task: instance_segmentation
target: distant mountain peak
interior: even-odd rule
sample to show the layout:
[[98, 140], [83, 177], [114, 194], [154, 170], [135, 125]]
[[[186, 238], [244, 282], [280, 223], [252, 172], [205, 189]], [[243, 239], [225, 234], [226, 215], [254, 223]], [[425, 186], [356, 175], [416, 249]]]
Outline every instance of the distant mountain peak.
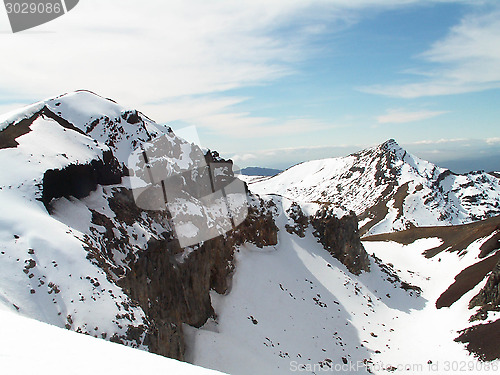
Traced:
[[500, 214], [500, 184], [495, 177], [483, 173], [459, 175], [417, 157], [406, 151], [394, 139], [390, 139], [380, 145], [356, 152], [346, 157], [317, 160], [299, 164], [274, 177], [254, 181], [250, 183], [250, 190], [260, 194], [277, 194], [298, 202], [317, 203], [329, 205], [343, 209], [347, 212], [354, 211], [360, 220], [360, 233], [371, 234], [397, 231], [416, 226], [449, 225], [467, 223], [491, 217]]
[[[387, 153], [387, 152], [400, 157], [398, 158], [403, 158], [407, 152], [404, 148], [397, 143], [397, 141], [392, 138], [388, 140], [377, 146], [373, 147], [373, 149], [383, 153]], [[366, 151], [368, 150], [363, 150]]]
[[381, 146], [382, 148], [391, 149], [395, 147], [400, 148], [399, 144], [393, 139], [392, 138], [381, 144]]

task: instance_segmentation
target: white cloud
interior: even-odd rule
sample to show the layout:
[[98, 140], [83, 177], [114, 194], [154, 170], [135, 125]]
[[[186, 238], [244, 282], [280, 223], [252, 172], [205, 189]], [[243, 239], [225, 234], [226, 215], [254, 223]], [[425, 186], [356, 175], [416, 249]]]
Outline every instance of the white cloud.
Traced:
[[294, 13], [305, 6], [292, 2], [280, 14], [278, 6], [264, 6], [258, 2], [245, 4], [228, 1], [209, 2], [205, 1], [153, 1], [141, 2], [128, 0], [112, 1], [87, 0], [65, 16], [31, 31], [14, 35], [2, 34], [2, 55], [10, 58], [0, 61], [0, 67], [4, 73], [0, 78], [0, 86], [15, 93], [44, 97], [80, 88], [87, 88], [126, 103], [134, 104], [180, 96], [216, 92], [269, 81], [292, 73], [290, 62], [297, 59], [299, 46], [290, 41], [274, 36], [269, 32], [272, 27], [289, 21], [288, 13]]
[[449, 112], [445, 111], [430, 111], [426, 110], [416, 111], [407, 111], [399, 109], [394, 110], [389, 110], [383, 115], [377, 117], [377, 122], [380, 124], [394, 124], [405, 123], [424, 120], [432, 118]]
[[236, 154], [231, 155], [231, 159], [242, 167], [249, 166], [257, 166], [283, 169], [304, 161], [335, 157], [342, 157], [367, 147], [367, 145], [363, 145], [359, 145], [313, 146], [302, 146], [278, 148], [261, 150], [255, 152], [242, 155]]
[[440, 138], [442, 139], [432, 140], [422, 140], [409, 143], [406, 144], [411, 145], [429, 145], [444, 144], [449, 143], [464, 142], [468, 140], [464, 138], [456, 138], [450, 139]]
[[493, 145], [500, 144], [500, 137], [494, 137], [486, 139], [486, 143], [489, 145]]
[[486, 14], [477, 14], [467, 15], [457, 26], [453, 27], [445, 38], [436, 42], [425, 52], [417, 57], [429, 63], [433, 63], [438, 66], [434, 69], [418, 73], [423, 77], [423, 81], [402, 84], [378, 85], [360, 88], [365, 92], [403, 98], [413, 98], [429, 96], [456, 94], [500, 88], [500, 44], [500, 10], [497, 6], [497, 9]]
[[319, 130], [336, 128], [342, 125], [333, 124], [312, 118], [290, 118], [282, 121], [269, 117], [259, 117], [243, 111], [236, 111], [235, 106], [244, 102], [248, 98], [236, 97], [222, 97], [204, 96], [202, 97], [190, 97], [176, 98], [157, 104], [149, 104], [143, 105], [139, 109], [157, 121], [167, 123], [179, 120], [194, 125], [211, 133], [228, 136], [235, 138], [246, 138], [267, 137], [285, 134], [289, 135], [301, 133], [306, 129], [311, 133]]
[[[295, 73], [295, 63], [309, 58], [311, 53], [310, 38], [319, 34], [339, 30], [357, 22], [363, 9], [377, 7], [381, 9], [421, 2], [420, 0], [334, 0], [252, 0], [244, 1], [222, 0], [216, 1], [194, 0], [145, 1], [129, 0], [85, 0], [66, 15], [35, 29], [14, 35], [9, 34], [7, 15], [0, 11], [5, 20], [0, 28], [2, 55], [0, 62], [0, 84], [2, 96], [21, 98], [43, 98], [78, 89], [88, 89], [127, 105], [141, 109], [144, 113], [161, 122], [177, 119], [204, 126], [215, 132], [228, 132], [247, 134], [255, 127], [273, 134], [290, 129], [300, 129], [300, 123], [294, 120], [286, 124], [233, 109], [245, 98], [214, 98], [214, 93], [222, 94], [226, 90], [265, 84]], [[314, 129], [328, 126], [312, 119], [305, 119]]]
[[[295, 62], [308, 58], [311, 52], [308, 42], [310, 37], [356, 21], [352, 9], [368, 4], [381, 4], [380, 0], [364, 1], [353, 7], [349, 1], [298, 0], [206, 1], [202, 0], [140, 1], [132, 0], [86, 0], [66, 15], [35, 29], [14, 35], [9, 34], [6, 16], [1, 36], [2, 58], [0, 62], [0, 96], [13, 98], [44, 98], [79, 89], [89, 89], [103, 96], [112, 98], [124, 105], [137, 108], [155, 120], [163, 123], [178, 120], [208, 129], [213, 133], [242, 136], [276, 135], [284, 131], [295, 133], [305, 124], [312, 130], [329, 126], [313, 119], [295, 119], [283, 122], [236, 109], [246, 98], [223, 96], [227, 90], [267, 84], [275, 80], [294, 73]], [[278, 31], [287, 28], [286, 34]]]

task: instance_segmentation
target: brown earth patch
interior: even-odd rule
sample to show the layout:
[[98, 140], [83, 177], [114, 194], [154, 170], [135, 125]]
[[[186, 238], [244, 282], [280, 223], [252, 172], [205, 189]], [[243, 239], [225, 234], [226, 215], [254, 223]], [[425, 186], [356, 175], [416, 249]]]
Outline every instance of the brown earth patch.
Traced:
[[409, 184], [409, 182], [406, 182], [406, 183], [400, 186], [397, 191], [394, 197], [395, 200], [394, 205], [394, 209], [395, 207], [398, 211], [397, 219], [401, 218], [403, 215], [403, 207], [404, 201], [408, 194]]
[[9, 148], [16, 148], [19, 144], [15, 139], [19, 137], [30, 132], [31, 131], [30, 127], [33, 122], [41, 115], [41, 111], [38, 111], [28, 118], [23, 119], [17, 122], [14, 122], [8, 125], [4, 130], [0, 131], [0, 149]]
[[28, 118], [23, 119], [17, 122], [13, 122], [0, 132], [0, 149], [17, 147], [19, 144], [15, 139], [31, 131], [30, 127], [36, 119], [43, 115], [48, 118], [52, 119], [65, 128], [73, 130], [81, 134], [85, 135], [85, 133], [66, 120], [58, 116], [45, 106], [42, 109], [34, 113]]
[[[431, 249], [426, 250], [424, 254], [427, 258], [431, 258], [445, 250], [451, 252], [459, 252], [467, 248], [471, 243], [480, 238], [490, 235], [496, 230], [500, 229], [500, 216], [496, 216], [488, 219], [468, 224], [452, 226], [417, 227], [398, 232], [367, 236], [362, 238], [363, 241], [394, 241], [406, 245], [410, 244], [419, 239], [436, 237], [443, 240], [442, 244]], [[484, 255], [482, 248], [479, 257], [483, 257], [495, 250], [494, 246], [490, 242], [489, 249], [484, 251]]]
[[480, 359], [484, 361], [492, 361], [496, 359], [500, 359], [500, 345], [498, 344], [500, 341], [500, 320], [490, 323], [477, 325], [462, 331], [460, 336], [455, 339], [455, 341], [467, 344], [466, 346], [469, 352], [473, 353]]
[[500, 230], [481, 245], [480, 249], [481, 251], [479, 257], [482, 258], [493, 252], [494, 250], [499, 249], [500, 249]]
[[385, 199], [382, 199], [375, 205], [364, 212], [357, 218], [361, 221], [367, 218], [371, 218], [371, 220], [364, 225], [359, 229], [360, 236], [362, 236], [369, 231], [372, 227], [385, 218], [388, 213], [387, 203], [390, 199], [390, 195], [394, 187], [394, 184], [389, 184], [381, 195]]
[[495, 266], [500, 259], [500, 250], [496, 254], [480, 261], [466, 268], [455, 277], [455, 282], [451, 285], [448, 288], [436, 301], [436, 306], [438, 309], [444, 307], [449, 307], [466, 293], [475, 287], [478, 283], [482, 281]]

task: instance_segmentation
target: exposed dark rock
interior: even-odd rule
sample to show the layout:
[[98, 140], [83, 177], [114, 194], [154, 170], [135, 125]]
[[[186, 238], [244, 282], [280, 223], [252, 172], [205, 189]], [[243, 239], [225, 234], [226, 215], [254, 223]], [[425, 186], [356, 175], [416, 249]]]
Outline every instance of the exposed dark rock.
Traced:
[[305, 237], [305, 230], [309, 223], [309, 219], [303, 212], [299, 205], [294, 201], [287, 211], [288, 216], [293, 220], [293, 223], [287, 223], [284, 228], [291, 234], [295, 233], [300, 237]]
[[[187, 324], [197, 327], [201, 326], [211, 317], [216, 317], [210, 299], [210, 291], [214, 290], [221, 294], [227, 293], [230, 288], [234, 265], [233, 256], [237, 245], [250, 241], [260, 247], [277, 244], [277, 228], [274, 222], [272, 213], [275, 208], [273, 202], [266, 202], [250, 195], [248, 199], [254, 203], [249, 206], [249, 215], [243, 223], [224, 235], [186, 249], [181, 248], [178, 241], [173, 236], [172, 226], [169, 222], [166, 211], [143, 211], [135, 203], [131, 192], [124, 188], [111, 188], [112, 196], [108, 199], [109, 207], [116, 213], [113, 219], [92, 210], [92, 223], [107, 230], [91, 230], [92, 236], [86, 236], [85, 240], [89, 259], [96, 263], [107, 275], [108, 279], [119, 285], [131, 299], [135, 303], [141, 307], [146, 314], [147, 320], [144, 324], [144, 330], [130, 326], [126, 337], [115, 337], [124, 342], [134, 341], [138, 344], [142, 333], [146, 333], [144, 343], [151, 352], [178, 359], [184, 359], [185, 345], [182, 325]], [[144, 226], [155, 224], [165, 228], [165, 232], [159, 233], [149, 240], [146, 250], [132, 251], [128, 234], [122, 227], [133, 225], [136, 221]], [[118, 261], [113, 255], [123, 253], [122, 261]], [[123, 235], [117, 238], [117, 231]]]
[[324, 248], [332, 254], [332, 255], [347, 267], [349, 271], [355, 274], [359, 274], [363, 271], [369, 272], [370, 266], [368, 255], [361, 242], [358, 230], [358, 220], [355, 214], [351, 212], [349, 215], [346, 215], [339, 219], [332, 211], [327, 208], [322, 208], [315, 216], [311, 217], [310, 221], [315, 230], [314, 234], [322, 244]]
[[[228, 276], [232, 269], [232, 248], [226, 248], [219, 238], [207, 242], [196, 250], [181, 263], [175, 260], [175, 255], [183, 252], [176, 241], [154, 240], [150, 241], [147, 250], [140, 255], [127, 274], [119, 283], [133, 300], [137, 301], [153, 324], [149, 327], [148, 336], [150, 351], [173, 358], [182, 359], [185, 348], [184, 338], [182, 332], [182, 323], [186, 323], [196, 327], [203, 325], [208, 318], [214, 314], [211, 304], [209, 292], [211, 288], [212, 273]], [[226, 260], [223, 265], [224, 271], [219, 269], [220, 264], [216, 264], [216, 259]], [[214, 252], [220, 252], [216, 257]]]
[[278, 242], [278, 232], [279, 230], [274, 221], [273, 212], [277, 212], [277, 208], [274, 202], [270, 200], [266, 202], [258, 197], [253, 197], [253, 199], [258, 205], [253, 204], [248, 206], [248, 215], [245, 221], [229, 233], [236, 243], [251, 242], [260, 248], [267, 246], [276, 245]]
[[202, 326], [214, 313], [209, 294], [211, 289], [222, 295], [229, 291], [234, 265], [233, 257], [236, 246], [245, 242], [253, 242], [258, 246], [277, 244], [277, 229], [270, 214], [260, 216], [256, 210], [251, 209], [251, 213], [243, 223], [225, 236], [214, 238], [194, 247], [188, 257], [182, 257], [183, 251], [176, 239], [160, 240], [150, 240], [147, 250], [141, 253], [136, 261], [130, 265], [130, 270], [118, 283], [123, 287], [127, 294], [143, 308], [151, 323], [148, 328], [147, 342], [151, 352], [178, 359], [184, 359], [185, 344], [182, 328], [183, 323], [196, 327]]
[[48, 209], [50, 201], [54, 198], [64, 197], [68, 198], [72, 196], [76, 198], [83, 198], [96, 189], [98, 184], [103, 185], [117, 184], [121, 182], [122, 170], [118, 162], [114, 157], [111, 151], [104, 151], [102, 160], [93, 160], [87, 164], [72, 164], [60, 170], [47, 170], [44, 175], [43, 180], [42, 202]]
[[497, 227], [497, 233], [496, 233], [481, 245], [480, 249], [481, 251], [479, 257], [482, 258], [488, 255], [494, 251], [498, 249], [500, 249], [500, 223]]
[[33, 122], [40, 116], [42, 111], [40, 110], [28, 118], [23, 119], [17, 122], [10, 124], [0, 132], [0, 149], [7, 148], [14, 148], [18, 146], [18, 143], [15, 139], [31, 131], [30, 127]]
[[136, 124], [141, 122], [141, 119], [137, 111], [135, 110], [129, 110], [131, 111], [126, 111], [122, 113], [121, 117], [130, 124]]
[[[228, 163], [233, 164], [232, 160], [228, 159], [227, 160], [222, 158], [217, 151], [208, 150], [208, 151], [205, 155], [205, 159], [207, 164], [214, 163]], [[233, 175], [232, 171], [231, 170], [231, 175]]]

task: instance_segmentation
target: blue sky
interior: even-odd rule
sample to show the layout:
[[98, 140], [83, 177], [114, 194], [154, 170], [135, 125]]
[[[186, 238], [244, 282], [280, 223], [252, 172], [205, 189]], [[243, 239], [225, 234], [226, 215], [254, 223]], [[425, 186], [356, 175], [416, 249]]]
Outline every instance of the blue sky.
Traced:
[[0, 111], [77, 89], [85, 88], [139, 109], [159, 122], [169, 124], [176, 130], [193, 124], [197, 128], [202, 144], [232, 158], [238, 165], [283, 168], [304, 160], [340, 156], [394, 138], [413, 154], [458, 171], [473, 169], [500, 170], [500, 1], [394, 0], [325, 0], [185, 1], [82, 0], [76, 8], [65, 16], [35, 29], [14, 35], [10, 33], [6, 14], [0, 13], [0, 45], [5, 57], [0, 64]]

